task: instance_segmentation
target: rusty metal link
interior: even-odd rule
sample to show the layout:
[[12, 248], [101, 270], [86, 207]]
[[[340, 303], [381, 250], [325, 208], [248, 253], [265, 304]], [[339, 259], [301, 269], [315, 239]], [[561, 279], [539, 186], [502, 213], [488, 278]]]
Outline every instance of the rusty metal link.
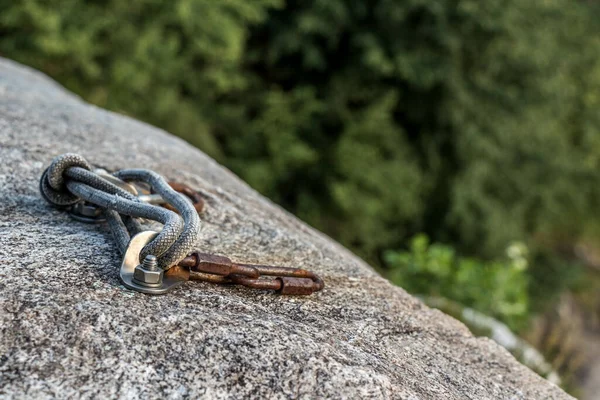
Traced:
[[201, 273], [227, 277], [233, 274], [238, 275], [242, 275], [256, 279], [260, 277], [260, 274], [256, 268], [249, 266], [233, 263], [228, 257], [205, 253], [195, 252], [182, 260], [178, 265], [190, 268], [192, 271]]
[[[312, 272], [303, 269], [275, 266], [235, 263], [228, 257], [198, 252], [194, 252], [180, 262], [178, 266], [191, 270], [190, 279], [223, 284], [237, 284], [256, 289], [273, 290], [285, 295], [309, 295], [323, 289], [324, 285], [322, 279]], [[271, 279], [263, 279], [264, 276], [274, 277]]]
[[[188, 185], [173, 181], [169, 181], [168, 184], [173, 190], [186, 196], [191, 202], [196, 211], [200, 214], [203, 212], [205, 203], [204, 204], [204, 199], [201, 194], [190, 187]], [[137, 185], [133, 187], [139, 195], [139, 199], [151, 204], [155, 204], [172, 211], [177, 212], [177, 211], [172, 205], [165, 201], [158, 195], [151, 191], [148, 187], [144, 187], [140, 185]]]
[[[184, 195], [190, 199], [194, 207], [199, 214], [203, 212], [204, 206], [204, 200], [202, 196], [198, 192], [194, 190], [190, 187], [184, 184], [172, 181], [169, 181], [168, 184], [176, 191]], [[176, 211], [174, 207], [168, 203], [162, 204], [162, 205], [162, 206], [172, 211]]]

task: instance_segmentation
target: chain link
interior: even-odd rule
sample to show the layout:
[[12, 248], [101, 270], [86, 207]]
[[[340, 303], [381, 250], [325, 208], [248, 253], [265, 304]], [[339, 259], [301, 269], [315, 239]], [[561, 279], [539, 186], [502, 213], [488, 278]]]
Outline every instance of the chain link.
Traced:
[[[193, 272], [189, 279], [218, 283], [234, 283], [257, 289], [265, 289], [274, 290], [282, 294], [297, 295], [306, 295], [323, 289], [324, 285], [322, 279], [312, 272], [303, 269], [275, 266], [234, 263], [228, 257], [198, 252], [194, 252], [177, 265], [189, 268]], [[272, 279], [261, 279], [268, 276], [275, 277]]]

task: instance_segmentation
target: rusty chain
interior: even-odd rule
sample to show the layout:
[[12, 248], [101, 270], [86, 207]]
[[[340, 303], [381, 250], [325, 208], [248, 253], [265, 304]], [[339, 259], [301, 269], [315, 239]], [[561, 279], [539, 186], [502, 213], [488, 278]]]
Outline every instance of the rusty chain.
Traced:
[[[235, 263], [227, 257], [214, 254], [199, 252], [192, 253], [178, 263], [177, 273], [185, 275], [188, 269], [189, 279], [220, 284], [236, 284], [255, 289], [273, 290], [284, 295], [309, 295], [323, 289], [324, 283], [320, 277], [308, 270], [288, 267]], [[198, 213], [202, 213], [204, 209], [204, 201], [201, 195], [185, 184], [169, 181], [169, 185], [176, 191], [183, 194], [190, 199]], [[161, 204], [163, 207], [174, 210], [169, 204]], [[260, 279], [267, 276], [274, 277], [271, 279]]]
[[[324, 285], [322, 279], [310, 271], [302, 269], [276, 266], [234, 263], [228, 257], [199, 252], [195, 252], [178, 263], [180, 267], [188, 268], [195, 273], [190, 275], [190, 279], [216, 283], [224, 283], [237, 284], [257, 289], [265, 289], [274, 290], [282, 294], [293, 295], [307, 295], [323, 289]], [[274, 279], [260, 279], [268, 276]]]

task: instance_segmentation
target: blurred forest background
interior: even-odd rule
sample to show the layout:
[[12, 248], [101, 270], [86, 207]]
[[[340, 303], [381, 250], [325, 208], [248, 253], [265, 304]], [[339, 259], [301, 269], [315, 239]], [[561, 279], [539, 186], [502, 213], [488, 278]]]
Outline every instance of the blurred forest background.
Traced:
[[600, 216], [600, 4], [594, 1], [556, 0], [137, 0], [0, 0], [0, 54], [41, 70], [94, 104], [139, 118], [184, 138], [235, 172], [263, 194], [352, 249], [397, 284], [465, 320], [465, 311], [475, 310], [505, 325], [541, 351], [568, 390], [585, 397], [600, 374]]

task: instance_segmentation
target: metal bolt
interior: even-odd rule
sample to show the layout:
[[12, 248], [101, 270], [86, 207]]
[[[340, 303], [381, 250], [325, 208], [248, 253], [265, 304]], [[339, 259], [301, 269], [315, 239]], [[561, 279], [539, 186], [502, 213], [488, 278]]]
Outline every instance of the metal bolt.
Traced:
[[152, 287], [156, 287], [162, 285], [164, 271], [158, 268], [157, 262], [157, 258], [153, 255], [147, 255], [141, 264], [136, 267], [133, 274], [133, 280], [137, 283], [144, 286]]
[[153, 255], [147, 255], [143, 261], [142, 265], [145, 270], [150, 271], [154, 271], [158, 270], [157, 262], [157, 258]]

